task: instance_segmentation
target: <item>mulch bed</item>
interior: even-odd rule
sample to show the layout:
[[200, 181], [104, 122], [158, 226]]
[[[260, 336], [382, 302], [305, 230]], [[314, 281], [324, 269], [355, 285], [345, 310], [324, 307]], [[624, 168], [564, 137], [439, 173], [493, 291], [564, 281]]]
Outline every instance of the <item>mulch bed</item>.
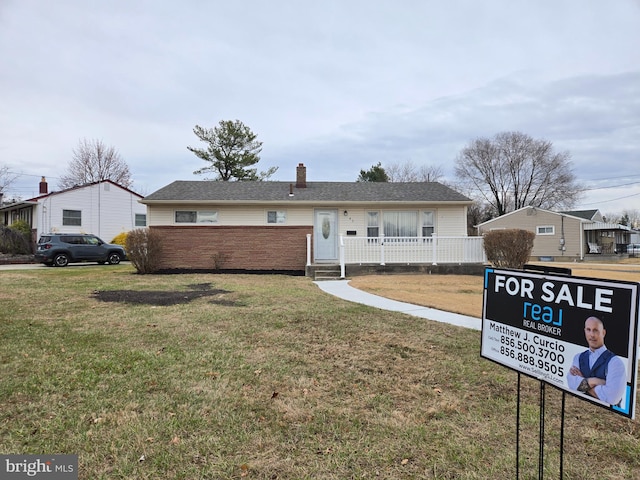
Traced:
[[37, 263], [33, 255], [20, 255], [8, 254], [0, 253], [0, 265], [15, 264], [24, 264]]

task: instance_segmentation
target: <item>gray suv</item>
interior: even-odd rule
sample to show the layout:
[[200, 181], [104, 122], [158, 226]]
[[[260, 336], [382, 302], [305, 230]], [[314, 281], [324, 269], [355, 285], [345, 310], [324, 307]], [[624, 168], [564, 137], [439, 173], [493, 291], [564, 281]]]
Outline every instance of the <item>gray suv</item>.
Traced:
[[125, 259], [126, 255], [124, 248], [119, 245], [106, 243], [96, 236], [88, 234], [47, 234], [41, 236], [38, 242], [35, 255], [35, 259], [39, 262], [49, 266], [65, 267], [71, 262], [95, 261], [101, 264], [107, 263], [114, 265]]

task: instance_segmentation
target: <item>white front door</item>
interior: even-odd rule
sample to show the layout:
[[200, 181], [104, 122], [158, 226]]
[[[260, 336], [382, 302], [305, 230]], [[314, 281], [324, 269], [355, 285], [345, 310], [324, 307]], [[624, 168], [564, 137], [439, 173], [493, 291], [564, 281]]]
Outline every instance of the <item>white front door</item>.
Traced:
[[314, 260], [319, 262], [338, 261], [338, 240], [337, 217], [337, 210], [315, 210], [314, 238]]

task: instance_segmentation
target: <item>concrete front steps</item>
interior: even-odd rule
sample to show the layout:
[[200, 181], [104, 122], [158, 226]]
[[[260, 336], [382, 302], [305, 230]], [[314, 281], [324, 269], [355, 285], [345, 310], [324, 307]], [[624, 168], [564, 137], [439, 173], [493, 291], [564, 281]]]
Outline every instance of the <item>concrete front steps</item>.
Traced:
[[312, 277], [315, 281], [319, 281], [338, 280], [342, 279], [341, 274], [341, 270], [340, 265], [312, 265], [307, 268], [307, 276]]

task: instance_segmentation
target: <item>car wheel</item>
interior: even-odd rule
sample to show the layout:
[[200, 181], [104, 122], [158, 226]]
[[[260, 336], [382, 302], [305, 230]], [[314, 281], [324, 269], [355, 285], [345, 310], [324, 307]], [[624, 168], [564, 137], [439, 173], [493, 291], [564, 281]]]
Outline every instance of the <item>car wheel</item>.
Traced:
[[67, 254], [62, 253], [56, 255], [53, 260], [53, 264], [57, 267], [63, 267], [67, 266], [69, 262], [69, 258]]
[[121, 259], [119, 254], [117, 253], [110, 253], [108, 256], [108, 263], [111, 265], [116, 265], [120, 263]]

